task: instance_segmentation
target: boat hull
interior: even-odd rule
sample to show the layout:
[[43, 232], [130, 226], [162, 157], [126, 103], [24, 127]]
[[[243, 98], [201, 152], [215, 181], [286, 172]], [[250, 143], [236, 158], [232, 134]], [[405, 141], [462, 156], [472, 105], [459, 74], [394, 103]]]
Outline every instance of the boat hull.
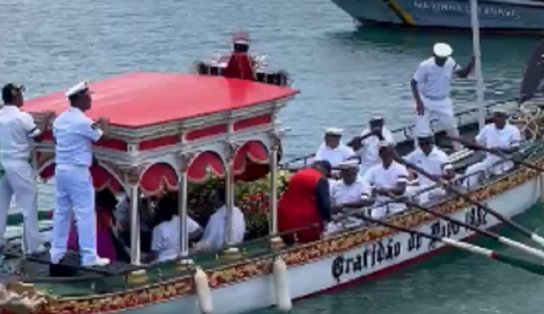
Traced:
[[[404, 233], [395, 233], [378, 241], [367, 242], [340, 253], [330, 255], [305, 264], [289, 267], [288, 276], [290, 291], [293, 298], [298, 299], [337, 288], [378, 275], [384, 275], [401, 267], [426, 258], [442, 249], [443, 245], [439, 243], [431, 243], [428, 239], [416, 238]], [[273, 277], [268, 275], [256, 276], [248, 280], [211, 290], [214, 306], [214, 313], [239, 313], [272, 306], [275, 304]], [[537, 176], [496, 196], [483, 200], [492, 208], [508, 217], [513, 217], [524, 212], [539, 200], [541, 187]], [[167, 313], [182, 308], [184, 313], [196, 314], [200, 313], [196, 295], [192, 294], [178, 299], [129, 311], [131, 313], [149, 313], [150, 310]], [[450, 214], [453, 218], [473, 224], [481, 228], [492, 228], [501, 224], [498, 220], [473, 206], [469, 206]], [[417, 229], [423, 232], [442, 235], [457, 239], [465, 239], [475, 235], [472, 231], [438, 220], [432, 220]]]
[[[458, 29], [471, 28], [470, 11], [470, 2], [466, 0], [331, 0], [338, 6], [358, 21], [364, 24], [401, 25], [411, 27], [449, 28]], [[516, 1], [510, 0], [484, 0], [479, 2], [480, 28], [485, 31], [492, 31], [544, 33], [544, 2], [525, 0]]]

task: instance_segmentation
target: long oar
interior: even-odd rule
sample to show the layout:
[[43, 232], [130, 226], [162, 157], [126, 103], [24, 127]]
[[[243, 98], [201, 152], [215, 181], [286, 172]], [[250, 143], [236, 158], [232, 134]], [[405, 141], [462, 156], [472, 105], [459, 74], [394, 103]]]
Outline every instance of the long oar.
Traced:
[[439, 237], [418, 231], [395, 225], [379, 220], [364, 216], [357, 216], [360, 218], [369, 222], [384, 226], [396, 230], [423, 237], [431, 240], [438, 241], [456, 248], [472, 253], [481, 255], [498, 261], [539, 275], [544, 276], [544, 266], [536, 263], [534, 263], [485, 248], [464, 242], [445, 237]]
[[519, 242], [506, 237], [504, 237], [490, 231], [476, 227], [471, 225], [457, 220], [444, 214], [431, 210], [428, 208], [417, 203], [398, 197], [394, 197], [395, 200], [405, 203], [407, 206], [415, 208], [448, 221], [466, 228], [493, 239], [508, 246], [512, 247], [534, 256], [544, 259], [544, 252]]
[[405, 160], [399, 156], [396, 156], [396, 160], [400, 163], [405, 165], [406, 167], [410, 168], [428, 178], [435, 183], [456, 195], [462, 198], [468, 202], [473, 204], [492, 215], [503, 223], [510, 226], [529, 238], [536, 242], [540, 245], [544, 247], [544, 238], [530, 231], [494, 210], [488, 206], [477, 201], [471, 198], [471, 197], [460, 191], [450, 184], [442, 182], [441, 180], [431, 175], [426, 171], [419, 167]]
[[544, 172], [544, 168], [538, 166], [521, 159], [513, 157], [511, 157], [504, 153], [500, 151], [495, 149], [491, 149], [470, 141], [465, 140], [465, 139], [448, 136], [445, 137], [453, 141], [456, 141], [470, 148], [490, 153], [495, 155], [501, 158], [506, 161], [511, 161], [537, 171]]

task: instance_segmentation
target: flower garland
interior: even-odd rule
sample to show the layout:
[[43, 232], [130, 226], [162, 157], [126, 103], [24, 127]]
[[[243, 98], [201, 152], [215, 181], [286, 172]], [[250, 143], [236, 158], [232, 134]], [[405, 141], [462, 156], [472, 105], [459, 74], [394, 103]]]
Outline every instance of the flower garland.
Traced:
[[[235, 187], [235, 205], [244, 213], [246, 224], [246, 239], [251, 239], [261, 237], [267, 235], [269, 230], [270, 205], [269, 201], [270, 185], [271, 181], [269, 173], [265, 178], [250, 182], [236, 182]], [[209, 218], [213, 213], [213, 209], [210, 205], [208, 198], [212, 190], [220, 186], [224, 186], [224, 180], [216, 177], [212, 177], [203, 183], [196, 183], [188, 185], [188, 211], [190, 216], [203, 226], [205, 226]], [[278, 198], [282, 195], [287, 185], [290, 175], [289, 171], [280, 171], [277, 176], [278, 188]]]

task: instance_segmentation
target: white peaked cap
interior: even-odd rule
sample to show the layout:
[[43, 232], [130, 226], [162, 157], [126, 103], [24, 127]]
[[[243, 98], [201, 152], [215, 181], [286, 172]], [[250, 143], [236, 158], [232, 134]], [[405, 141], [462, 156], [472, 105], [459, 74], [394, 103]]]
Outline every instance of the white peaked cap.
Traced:
[[504, 106], [496, 105], [498, 106], [494, 106], [491, 111], [493, 112], [491, 113], [498, 113], [506, 115], [509, 115], [510, 111], [506, 108]]
[[343, 169], [354, 169], [358, 168], [359, 164], [358, 160], [354, 159], [350, 159], [340, 163], [338, 166], [338, 168]]
[[343, 129], [337, 128], [328, 128], [327, 130], [326, 128], [325, 134], [328, 135], [342, 136]]
[[453, 50], [450, 45], [449, 45], [445, 43], [436, 43], [433, 48], [433, 53], [438, 57], [445, 58], [451, 56], [453, 52]]
[[70, 97], [74, 95], [78, 94], [82, 92], [89, 91], [88, 81], [83, 81], [79, 83], [70, 88], [65, 94], [66, 97]]
[[421, 138], [434, 137], [434, 134], [432, 132], [426, 131], [421, 131], [417, 133], [417, 138]]

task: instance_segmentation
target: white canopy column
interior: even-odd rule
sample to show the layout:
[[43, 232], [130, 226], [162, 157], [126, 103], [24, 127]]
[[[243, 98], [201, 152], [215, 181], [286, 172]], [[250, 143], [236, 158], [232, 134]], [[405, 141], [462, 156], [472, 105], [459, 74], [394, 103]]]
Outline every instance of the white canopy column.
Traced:
[[272, 143], [270, 147], [269, 168], [270, 166], [270, 189], [269, 193], [270, 211], [270, 242], [271, 248], [275, 249], [279, 249], [284, 247], [284, 243], [281, 237], [277, 235], [278, 231], [277, 229], [278, 223], [278, 192], [278, 157], [280, 146], [280, 141], [279, 136], [272, 132], [271, 137]]
[[187, 225], [188, 218], [187, 203], [188, 199], [188, 195], [187, 191], [188, 187], [188, 177], [187, 173], [189, 165], [192, 157], [186, 154], [182, 154], [180, 157], [180, 172], [178, 178], [178, 206], [180, 221], [180, 253], [180, 266], [184, 267], [192, 265], [192, 261], [189, 257], [189, 242], [188, 223]]

